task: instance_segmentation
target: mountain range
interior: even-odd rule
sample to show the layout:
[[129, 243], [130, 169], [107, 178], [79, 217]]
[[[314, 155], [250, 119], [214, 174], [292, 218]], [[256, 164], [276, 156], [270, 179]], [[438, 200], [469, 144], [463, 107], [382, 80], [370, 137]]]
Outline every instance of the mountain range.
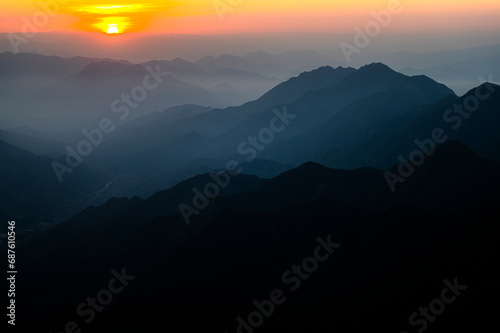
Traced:
[[37, 233], [47, 227], [61, 222], [89, 205], [95, 197], [95, 193], [110, 181], [111, 177], [104, 173], [93, 170], [87, 166], [83, 166], [67, 176], [67, 182], [61, 183], [54, 176], [52, 165], [53, 159], [47, 157], [36, 155], [0, 140], [0, 218], [6, 219], [16, 219], [19, 223], [18, 232], [28, 232], [26, 237], [30, 237], [30, 233]]
[[425, 104], [432, 104], [448, 96], [456, 97], [450, 89], [425, 77], [409, 77], [396, 72], [382, 64], [371, 64], [359, 69], [322, 67], [313, 71], [303, 73], [280, 84], [258, 99], [240, 106], [214, 110], [171, 122], [168, 117], [155, 118], [154, 124], [141, 122], [140, 126], [129, 124], [118, 131], [114, 140], [105, 142], [88, 160], [89, 165], [113, 173], [133, 173], [139, 177], [155, 177], [181, 169], [193, 169], [193, 163], [209, 159], [218, 161], [213, 168], [221, 168], [231, 159], [243, 162], [251, 157], [241, 153], [240, 144], [248, 139], [249, 135], [258, 135], [261, 130], [268, 127], [276, 112], [286, 112], [301, 120], [290, 122], [282, 132], [275, 134], [271, 143], [255, 157], [290, 165], [299, 165], [308, 161], [318, 159], [326, 149], [344, 147], [358, 140], [377, 128], [380, 122], [410, 113], [415, 108]]
[[[242, 57], [227, 55], [216, 57], [207, 57], [192, 62], [178, 58], [171, 60], [151, 61], [135, 64], [128, 61], [103, 58], [73, 57], [65, 58], [28, 53], [15, 54], [8, 52], [0, 53], [0, 105], [5, 111], [0, 116], [3, 124], [9, 127], [28, 126], [69, 136], [68, 132], [81, 130], [82, 125], [90, 126], [110, 111], [110, 105], [114, 98], [119, 98], [122, 93], [142, 84], [144, 76], [148, 74], [146, 67], [155, 68], [160, 65], [160, 71], [168, 74], [165, 80], [134, 113], [135, 117], [162, 110], [175, 106], [194, 103], [214, 107], [226, 107], [230, 105], [239, 105], [259, 97], [282, 81], [289, 78], [312, 59], [316, 62], [326, 58], [311, 52], [298, 51], [272, 56], [269, 63], [254, 63]], [[36, 111], [43, 108], [45, 117], [49, 114], [53, 122], [49, 122]], [[63, 121], [66, 125], [64, 130], [55, 125]], [[30, 99], [23, 99], [21, 94], [29, 95]], [[287, 58], [286, 65], [279, 64]]]
[[[0, 218], [17, 221], [18, 243], [15, 254], [23, 270], [17, 280], [16, 303], [30, 304], [17, 313], [21, 331], [75, 331], [96, 332], [157, 330], [158, 325], [183, 332], [307, 332], [416, 331], [437, 332], [463, 330], [481, 331], [495, 324], [499, 291], [495, 267], [500, 258], [498, 214], [500, 178], [499, 120], [500, 85], [479, 82], [462, 96], [426, 75], [408, 76], [378, 62], [357, 68], [322, 66], [292, 74], [301, 68], [301, 58], [327, 61], [320, 55], [303, 51], [272, 55], [261, 50], [242, 57], [231, 56], [207, 57], [191, 62], [179, 58], [137, 64], [109, 59], [62, 58], [25, 54], [0, 54], [4, 104], [19, 103], [21, 97], [8, 95], [26, 83], [30, 99], [25, 106], [37, 117], [53, 120], [54, 129], [68, 117], [68, 127], [46, 132], [34, 126], [17, 126], [0, 130]], [[149, 68], [162, 68], [164, 82], [131, 117], [121, 121], [106, 107], [124, 92], [131, 92]], [[116, 128], [81, 158], [81, 164], [57, 179], [53, 163], [68, 164], [68, 147], [81, 152], [82, 140], [93, 141], [81, 131], [97, 127], [102, 118], [112, 118]], [[434, 307], [444, 294], [444, 287], [455, 296], [436, 321], [424, 316], [422, 307]], [[236, 103], [243, 95], [234, 95], [235, 106], [222, 101], [215, 91], [253, 91], [257, 97]], [[69, 112], [55, 105], [73, 108]]]
[[[462, 303], [428, 331], [440, 331], [444, 327], [469, 327], [486, 326], [493, 318], [482, 315], [475, 303], [492, 305], [490, 297], [500, 290], [486, 281], [494, 278], [493, 267], [500, 254], [496, 239], [500, 230], [497, 223], [488, 223], [485, 217], [497, 217], [499, 175], [500, 164], [480, 157], [460, 142], [452, 141], [438, 146], [434, 154], [393, 194], [389, 189], [380, 170], [365, 168], [351, 171], [330, 169], [314, 163], [307, 163], [267, 181], [254, 177], [239, 174], [202, 213], [186, 225], [177, 208], [179, 200], [188, 200], [192, 187], [201, 188], [214, 177], [208, 174], [195, 177], [146, 199], [112, 199], [102, 206], [88, 208], [66, 222], [48, 231], [26, 245], [21, 253], [26, 266], [26, 275], [22, 282], [22, 299], [37, 299], [33, 306], [36, 312], [24, 314], [47, 329], [58, 328], [63, 318], [75, 318], [72, 307], [103, 286], [112, 267], [124, 267], [135, 279], [116, 303], [92, 325], [91, 332], [102, 332], [114, 328], [149, 328], [162, 313], [168, 314], [169, 324], [189, 331], [202, 329], [208, 332], [236, 330], [238, 316], [246, 317], [253, 309], [253, 300], [264, 301], [274, 287], [284, 290], [289, 301], [264, 323], [262, 331], [327, 331], [332, 324], [351, 332], [370, 328], [376, 318], [379, 329], [404, 329], [409, 315], [419, 306], [439, 295], [443, 279], [457, 279], [467, 286]], [[290, 291], [279, 277], [292, 265], [311, 255], [318, 237], [341, 244], [329, 262], [321, 263], [317, 273], [301, 281], [300, 291]], [[381, 316], [387, 311], [392, 312], [390, 317]], [[478, 173], [484, 181], [478, 182]], [[189, 320], [194, 314], [198, 320]]]

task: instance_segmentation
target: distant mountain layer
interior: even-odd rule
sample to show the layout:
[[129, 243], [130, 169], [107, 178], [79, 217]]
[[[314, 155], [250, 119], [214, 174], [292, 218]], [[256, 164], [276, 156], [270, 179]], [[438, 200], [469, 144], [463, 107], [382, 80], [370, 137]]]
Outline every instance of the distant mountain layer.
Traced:
[[101, 149], [90, 157], [89, 164], [114, 172], [143, 172], [155, 177], [183, 167], [195, 160], [214, 159], [226, 162], [233, 158], [243, 163], [249, 156], [238, 153], [240, 145], [269, 126], [276, 112], [283, 112], [284, 108], [298, 119], [287, 124], [286, 129], [273, 136], [273, 140], [256, 157], [275, 161], [282, 164], [298, 165], [315, 158], [327, 150], [348, 145], [364, 136], [368, 131], [372, 131], [383, 120], [411, 113], [413, 109], [423, 104], [431, 104], [447, 96], [455, 96], [451, 90], [423, 76], [410, 77], [400, 74], [381, 64], [371, 64], [360, 69], [323, 67], [283, 82], [258, 99], [235, 108], [217, 109], [173, 122], [166, 118], [130, 131], [121, 132], [116, 140], [104, 143]]
[[[262, 178], [274, 177], [279, 173], [309, 161], [340, 169], [354, 169], [367, 166], [385, 170], [398, 162], [401, 155], [406, 160], [416, 148], [415, 140], [426, 140], [435, 128], [444, 128], [449, 140], [461, 140], [484, 157], [499, 160], [497, 144], [500, 139], [494, 125], [497, 121], [498, 89], [492, 92], [471, 117], [463, 119], [458, 130], [450, 129], [458, 120], [443, 119], [443, 115], [456, 104], [461, 105], [474, 96], [476, 89], [460, 98], [445, 86], [423, 76], [405, 76], [380, 63], [374, 63], [358, 69], [322, 67], [290, 79], [276, 86], [258, 99], [239, 106], [220, 109], [191, 104], [169, 108], [140, 117], [133, 115], [123, 123], [117, 123], [117, 130], [85, 159], [85, 163], [96, 169], [117, 175], [107, 187], [106, 196], [147, 196], [201, 173], [222, 170], [230, 160], [234, 160], [245, 165], [245, 170]], [[139, 76], [143, 67], [126, 63], [101, 61], [90, 63], [79, 75], [68, 80], [71, 84], [96, 87], [107, 82], [119, 82], [121, 76]], [[56, 156], [49, 147], [54, 147], [43, 139], [28, 140], [25, 135], [13, 137], [11, 130], [5, 140], [23, 147]], [[283, 129], [273, 134], [271, 140], [259, 145], [263, 131], [270, 128], [272, 122], [284, 125]], [[174, 78], [165, 78], [167, 85], [185, 85]], [[188, 63], [178, 59], [171, 61], [182, 67], [191, 68]], [[482, 92], [489, 92], [488, 88], [495, 85], [487, 85], [476, 88]], [[251, 143], [254, 137], [258, 143]]]
[[[78, 132], [82, 126], [90, 126], [101, 118], [103, 113], [109, 112], [111, 102], [125, 94], [130, 95], [132, 88], [142, 85], [147, 73], [145, 67], [156, 69], [158, 65], [161, 73], [168, 73], [161, 85], [156, 90], [148, 92], [148, 98], [141, 103], [141, 107], [134, 110], [136, 116], [143, 115], [170, 107], [191, 103], [214, 107], [225, 107], [229, 105], [238, 105], [257, 98], [275, 86], [283, 79], [289, 78], [295, 69], [273, 64], [261, 65], [251, 63], [241, 57], [233, 57], [240, 60], [232, 63], [221, 61], [219, 66], [203, 66], [180, 59], [169, 61], [153, 61], [141, 64], [133, 64], [126, 61], [78, 57], [68, 59], [27, 53], [14, 54], [7, 52], [0, 54], [0, 94], [3, 98], [0, 105], [4, 111], [0, 119], [5, 128], [27, 125], [35, 128], [60, 134], [64, 131], [46, 119], [55, 119], [54, 123], [65, 123], [65, 129]], [[22, 99], [19, 92], [30, 95], [30, 99]], [[250, 66], [241, 66], [245, 62]], [[223, 91], [220, 87], [227, 87]]]

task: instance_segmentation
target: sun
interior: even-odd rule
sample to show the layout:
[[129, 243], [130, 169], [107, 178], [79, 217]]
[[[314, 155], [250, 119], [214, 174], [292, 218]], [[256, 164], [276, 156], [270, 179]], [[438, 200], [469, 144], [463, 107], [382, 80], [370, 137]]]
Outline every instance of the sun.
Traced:
[[110, 34], [118, 34], [119, 32], [117, 25], [118, 24], [108, 24], [108, 28], [107, 33]]
[[[78, 24], [83, 30], [99, 31], [109, 35], [112, 34], [122, 34], [140, 30], [144, 28], [152, 13], [157, 12], [160, 7], [140, 3], [123, 5], [116, 5], [111, 3], [104, 5], [91, 5], [75, 7], [75, 11], [78, 12], [82, 19]], [[83, 0], [77, 0], [75, 1], [86, 2]], [[85, 0], [91, 2], [96, 0]], [[126, 0], [130, 2], [135, 0]], [[116, 2], [117, 0], [112, 0]]]

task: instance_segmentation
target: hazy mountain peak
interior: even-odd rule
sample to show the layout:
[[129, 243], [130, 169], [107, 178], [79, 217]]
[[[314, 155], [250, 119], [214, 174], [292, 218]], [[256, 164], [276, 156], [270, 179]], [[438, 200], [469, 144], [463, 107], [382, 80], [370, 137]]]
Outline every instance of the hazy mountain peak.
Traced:
[[206, 56], [202, 58], [196, 61], [195, 60], [195, 64], [204, 65], [208, 63], [213, 62], [216, 58], [213, 56]]
[[279, 63], [279, 57], [277, 57], [266, 52], [261, 49], [257, 50], [259, 51], [249, 53], [243, 57], [244, 59], [253, 63], [259, 64], [274, 63]]
[[93, 61], [86, 66], [76, 77], [91, 78], [104, 76], [111, 75], [116, 75], [125, 73], [136, 74], [144, 74], [144, 69], [139, 65], [133, 65], [116, 62], [107, 61], [103, 61], [97, 62]]
[[172, 64], [175, 65], [192, 65], [194, 64], [190, 62], [179, 57], [177, 57], [169, 62]]
[[247, 56], [253, 55], [254, 56], [271, 56], [270, 54], [266, 52], [261, 49], [257, 50], [259, 51], [249, 53]]
[[228, 54], [223, 54], [216, 58], [221, 60], [225, 59], [241, 59], [240, 57]]
[[[228, 54], [224, 54], [217, 57], [207, 56], [195, 62], [196, 65], [206, 66], [214, 68], [220, 68], [229, 67], [236, 68], [233, 66], [245, 66], [252, 65], [248, 61], [240, 57]], [[240, 68], [242, 67], [237, 67]]]

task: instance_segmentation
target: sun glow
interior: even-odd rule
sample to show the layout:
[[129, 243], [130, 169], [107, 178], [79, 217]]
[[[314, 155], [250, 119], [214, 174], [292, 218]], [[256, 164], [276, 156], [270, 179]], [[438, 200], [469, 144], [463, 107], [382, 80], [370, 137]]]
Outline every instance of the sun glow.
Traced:
[[118, 28], [116, 24], [109, 24], [108, 27], [107, 33], [110, 34], [115, 34], [119, 33], [119, 32]]
[[150, 6], [143, 4], [132, 4], [130, 5], [110, 5], [92, 6], [88, 6], [80, 7], [77, 11], [85, 13], [100, 14], [104, 14], [129, 13], [143, 11]]
[[111, 16], [107, 17], [102, 17], [95, 20], [98, 21], [92, 25], [97, 30], [109, 34], [113, 34], [124, 33], [128, 32], [131, 23], [128, 17], [120, 16]]
[[[60, 31], [79, 31], [108, 33], [109, 24], [116, 24], [119, 34], [146, 32], [163, 33], [187, 33], [196, 34], [292, 31], [314, 31], [332, 33], [352, 33], [357, 26], [364, 26], [371, 18], [370, 13], [387, 9], [390, 0], [279, 0], [275, 1], [263, 0], [242, 1], [230, 0], [53, 0], [21, 0], [11, 1], [3, 0], [0, 12], [0, 32], [23, 32], [24, 17], [32, 22], [34, 15], [37, 30], [41, 32]], [[452, 7], [449, 0], [420, 0], [418, 1], [401, 1], [405, 10], [383, 31], [416, 32], [428, 32], [432, 33], [450, 31], [486, 30], [490, 31], [499, 29], [500, 0], [454, 0]], [[121, 17], [123, 21], [117, 21], [115, 17]]]
[[93, 31], [99, 31], [108, 34], [120, 34], [141, 31], [148, 25], [152, 14], [159, 10], [160, 7], [151, 3], [130, 3], [126, 4], [108, 0], [108, 3], [94, 4], [92, 5], [75, 2], [73, 6], [69, 7], [72, 12], [77, 13], [80, 18], [80, 22], [76, 26], [82, 30]]

